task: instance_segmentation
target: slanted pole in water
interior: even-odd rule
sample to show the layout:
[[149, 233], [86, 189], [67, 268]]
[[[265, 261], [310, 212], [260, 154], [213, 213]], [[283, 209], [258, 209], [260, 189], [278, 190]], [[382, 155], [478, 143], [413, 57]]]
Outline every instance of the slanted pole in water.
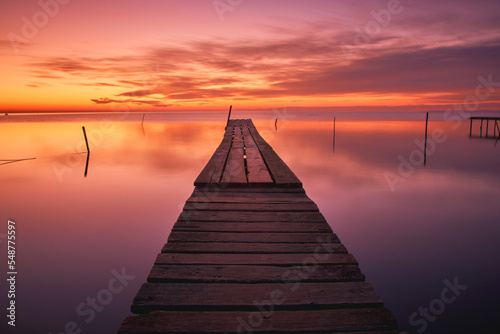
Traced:
[[83, 125], [82, 128], [86, 144], [88, 154], [89, 153], [90, 153], [89, 145], [88, 142], [85, 128]]

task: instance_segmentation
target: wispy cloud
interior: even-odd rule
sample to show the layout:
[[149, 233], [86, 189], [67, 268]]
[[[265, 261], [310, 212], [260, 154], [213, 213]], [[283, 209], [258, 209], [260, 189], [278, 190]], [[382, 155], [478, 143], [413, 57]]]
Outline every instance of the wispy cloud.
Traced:
[[[91, 82], [84, 85], [106, 86], [124, 89], [113, 96], [90, 99], [97, 104], [122, 103], [126, 102], [156, 106], [163, 106], [196, 101], [201, 102], [222, 98], [246, 100], [285, 97], [325, 97], [349, 94], [386, 95], [394, 94], [452, 96], [458, 92], [473, 89], [474, 81], [478, 75], [491, 73], [497, 70], [500, 53], [500, 37], [493, 34], [477, 35], [463, 26], [452, 35], [446, 23], [435, 18], [450, 20], [452, 13], [444, 9], [431, 19], [414, 11], [403, 19], [399, 18], [385, 31], [370, 39], [370, 43], [362, 48], [351, 61], [347, 61], [340, 47], [342, 43], [356, 47], [353, 42], [354, 30], [338, 30], [338, 24], [324, 20], [310, 23], [310, 28], [285, 34], [279, 28], [274, 36], [258, 40], [194, 40], [181, 45], [159, 45], [141, 49], [139, 54], [116, 57], [55, 57], [33, 62], [34, 76], [40, 78], [84, 78]], [[417, 30], [421, 34], [423, 21], [427, 27], [437, 31], [426, 40], [414, 35]], [[495, 31], [490, 20], [481, 23]], [[124, 100], [119, 97], [130, 97]]]
[[132, 103], [142, 105], [149, 105], [153, 106], [160, 105], [160, 103], [156, 101], [141, 100], [131, 99], [124, 99], [120, 100], [114, 99], [105, 98], [101, 98], [99, 99], [91, 99], [91, 101], [97, 104], [101, 104], [120, 103]]
[[155, 93], [155, 92], [147, 90], [139, 90], [135, 91], [125, 92], [118, 95], [119, 96], [137, 97], [147, 96]]

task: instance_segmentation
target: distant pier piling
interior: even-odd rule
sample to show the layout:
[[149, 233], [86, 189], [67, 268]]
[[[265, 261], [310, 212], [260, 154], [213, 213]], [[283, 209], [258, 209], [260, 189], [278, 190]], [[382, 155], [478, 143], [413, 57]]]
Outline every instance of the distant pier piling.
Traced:
[[[470, 132], [469, 137], [473, 137], [484, 138], [495, 138], [500, 137], [500, 129], [499, 125], [500, 117], [470, 117]], [[479, 134], [475, 136], [474, 137], [473, 128], [473, 124], [476, 120], [480, 120]], [[489, 137], [489, 124], [490, 120], [493, 124], [494, 132], [493, 137]], [[484, 123], [486, 120], [486, 131], [484, 132], [483, 133]]]

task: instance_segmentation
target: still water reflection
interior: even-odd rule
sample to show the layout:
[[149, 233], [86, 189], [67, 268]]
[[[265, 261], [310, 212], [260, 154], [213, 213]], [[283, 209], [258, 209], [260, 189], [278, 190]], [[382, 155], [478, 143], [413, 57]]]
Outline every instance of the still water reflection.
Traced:
[[[0, 242], [5, 245], [7, 219], [17, 223], [17, 333], [60, 333], [72, 322], [85, 333], [113, 333], [127, 314], [133, 297], [143, 282], [193, 186], [193, 182], [222, 139], [225, 114], [149, 115], [141, 127], [142, 114], [120, 119], [119, 115], [9, 116], [0, 120], [0, 160], [35, 159], [0, 165], [0, 220]], [[419, 310], [439, 298], [446, 281], [456, 279], [468, 288], [434, 318], [426, 320], [426, 333], [496, 333], [499, 291], [497, 284], [500, 277], [498, 265], [499, 244], [500, 148], [494, 141], [468, 139], [468, 122], [457, 127], [430, 117], [429, 134], [443, 132], [446, 138], [429, 151], [426, 168], [408, 161], [421, 156], [419, 142], [423, 140], [425, 125], [423, 120], [347, 120], [337, 116], [334, 151], [332, 120], [319, 114], [278, 120], [276, 131], [274, 117], [266, 115], [234, 115], [238, 117], [252, 117], [259, 131], [302, 181], [307, 193], [316, 203], [342, 241], [357, 258], [363, 271], [399, 322], [401, 329], [414, 333], [424, 325]], [[84, 177], [87, 156], [81, 126], [86, 127], [91, 145], [87, 177]], [[114, 276], [125, 271], [128, 278], [121, 289], [109, 285]], [[8, 291], [2, 279], [1, 291]], [[408, 319], [415, 311], [414, 324]], [[91, 306], [94, 297], [99, 307]], [[2, 308], [8, 301], [2, 296]], [[7, 329], [6, 322], [2, 321], [2, 329]]]

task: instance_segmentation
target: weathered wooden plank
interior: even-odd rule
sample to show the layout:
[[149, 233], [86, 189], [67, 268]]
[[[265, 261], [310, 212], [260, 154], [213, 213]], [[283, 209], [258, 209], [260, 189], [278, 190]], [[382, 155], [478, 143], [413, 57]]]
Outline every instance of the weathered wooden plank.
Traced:
[[244, 148], [244, 144], [243, 135], [239, 126], [238, 126], [234, 128], [233, 138], [232, 145], [232, 149], [235, 148]]
[[231, 222], [277, 222], [281, 221], [294, 222], [324, 222], [326, 221], [323, 215], [318, 212], [255, 212], [249, 211], [245, 212], [237, 211], [203, 211], [197, 210], [195, 211], [185, 211], [181, 213], [178, 219], [180, 221], [192, 222], [195, 221], [218, 221], [220, 222], [224, 221]]
[[246, 148], [257, 148], [257, 146], [254, 140], [252, 135], [250, 133], [247, 122], [245, 121], [242, 128], [242, 132], [244, 139]]
[[[196, 192], [198, 193], [192, 193], [191, 197], [195, 198], [199, 198], [206, 201], [211, 201], [209, 200], [219, 197], [217, 196], [225, 197], [250, 198], [258, 200], [275, 199], [301, 199], [308, 198], [306, 194], [302, 193], [292, 193], [272, 192], [268, 193], [254, 192], [248, 191], [250, 192], [230, 192], [210, 193]], [[251, 190], [254, 188], [240, 188], [245, 189]], [[238, 188], [232, 187], [230, 189], [236, 189]], [[281, 188], [284, 189], [293, 189], [291, 188]], [[272, 187], [268, 189], [273, 189]]]
[[254, 139], [254, 140], [257, 145], [262, 156], [265, 161], [271, 175], [277, 186], [296, 187], [302, 187], [302, 183], [300, 181], [291, 170], [276, 153], [272, 148], [260, 135], [250, 119], [248, 123], [249, 130]]
[[370, 284], [365, 282], [326, 282], [322, 283], [304, 282], [295, 282], [291, 283], [272, 283], [238, 284], [237, 289], [232, 285], [217, 283], [208, 284], [198, 283], [147, 283], [143, 284], [133, 301], [132, 313], [143, 313], [160, 310], [179, 310], [183, 309], [193, 311], [211, 310], [254, 311], [256, 307], [254, 303], [269, 299], [272, 294], [280, 293], [282, 302], [274, 306], [276, 310], [340, 308], [352, 308], [383, 307], [382, 301]]
[[235, 265], [164, 265], [154, 265], [148, 276], [148, 282], [153, 283], [191, 282], [208, 283], [258, 283], [281, 282], [330, 282], [363, 281], [366, 279], [359, 269], [357, 265], [326, 265], [320, 264], [313, 267], [307, 266], [301, 266], [285, 267], [281, 266]]
[[234, 120], [230, 120], [232, 119], [228, 120], [225, 132], [227, 135], [228, 133], [232, 134], [234, 126], [235, 126], [234, 124]]
[[[397, 334], [397, 325], [391, 313], [386, 308], [310, 310], [292, 311], [277, 311], [271, 309], [272, 301], [269, 306], [262, 311], [256, 308], [250, 312], [225, 312], [221, 311], [199, 312], [157, 311], [148, 314], [126, 317], [117, 334], [136, 334], [211, 333], [298, 333], [302, 334], [339, 333], [346, 331], [353, 334], [357, 331], [374, 334]], [[282, 296], [274, 295], [276, 301], [280, 301]]]
[[232, 136], [225, 134], [221, 143], [207, 164], [194, 182], [195, 186], [203, 186], [207, 184], [216, 184], [220, 182], [225, 163], [228, 156], [231, 144], [231, 137]]
[[273, 196], [270, 196], [265, 198], [253, 197], [248, 197], [226, 196], [223, 194], [206, 197], [191, 197], [187, 199], [186, 203], [194, 204], [219, 203], [230, 203], [253, 204], [261, 203], [274, 204], [314, 204], [314, 202], [310, 199], [305, 196], [303, 197], [281, 197], [277, 198]]
[[255, 148], [249, 147], [245, 149], [248, 175], [247, 175], [249, 183], [252, 185], [274, 185], [274, 183], [266, 165], [258, 149], [259, 148]]
[[319, 239], [324, 239], [326, 235], [332, 235], [329, 233], [250, 233], [233, 233], [211, 232], [172, 231], [169, 236], [168, 242], [229, 242], [233, 243], [236, 242], [243, 243], [247, 242], [252, 243], [260, 242], [269, 243], [317, 243]]
[[162, 253], [190, 253], [194, 254], [205, 253], [223, 253], [238, 254], [242, 253], [251, 254], [284, 254], [293, 253], [297, 254], [312, 253], [316, 254], [333, 253], [346, 253], [347, 251], [344, 245], [335, 240], [322, 239], [322, 243], [219, 243], [209, 242], [205, 243], [199, 242], [180, 242], [166, 243], [162, 249]]
[[251, 204], [247, 203], [243, 204], [239, 203], [216, 203], [210, 202], [203, 205], [188, 203], [187, 202], [183, 209], [185, 211], [242, 211], [273, 212], [319, 212], [317, 205], [313, 203], [302, 204], [298, 203], [288, 204], [290, 203], [271, 203], [269, 204], [264, 202]]
[[159, 253], [154, 264], [185, 265], [207, 265], [205, 264], [215, 265], [219, 264], [224, 265], [260, 265], [265, 266], [280, 265], [284, 266], [297, 265], [306, 265], [327, 264], [333, 265], [338, 264], [357, 264], [357, 261], [352, 254], [347, 253], [329, 254], [324, 254], [320, 255], [314, 254], [194, 254], [172, 253]]
[[246, 171], [244, 163], [243, 155], [243, 147], [237, 148], [231, 147], [229, 154], [227, 163], [223, 172], [221, 183], [222, 185], [231, 186], [240, 186], [247, 185]]
[[215, 194], [224, 193], [238, 193], [241, 195], [251, 193], [259, 193], [267, 195], [270, 194], [280, 193], [293, 195], [294, 193], [298, 193], [305, 194], [305, 190], [302, 188], [285, 188], [271, 187], [273, 188], [265, 187], [239, 188], [230, 187], [224, 186], [212, 185], [208, 185], [210, 186], [197, 187], [194, 189], [193, 194], [206, 194], [217, 193]]
[[187, 223], [177, 222], [173, 227], [172, 231], [186, 231], [209, 232], [219, 232], [264, 233], [273, 232], [284, 233], [282, 232], [291, 233], [312, 233], [310, 232], [324, 233], [328, 232], [332, 233], [331, 227], [326, 223], [317, 223], [313, 222], [303, 223], [289, 223], [285, 222], [261, 223], [251, 223], [213, 222], [193, 222]]

